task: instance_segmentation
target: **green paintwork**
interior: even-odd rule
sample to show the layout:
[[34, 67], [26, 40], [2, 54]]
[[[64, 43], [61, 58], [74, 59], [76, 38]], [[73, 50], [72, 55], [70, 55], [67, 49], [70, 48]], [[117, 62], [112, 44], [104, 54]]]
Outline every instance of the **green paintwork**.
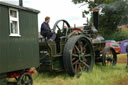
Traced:
[[48, 42], [48, 44], [51, 49], [51, 55], [53, 56], [57, 54], [56, 49], [56, 43], [54, 42]]
[[63, 71], [64, 69], [63, 64], [62, 60], [63, 62], [63, 60], [62, 56], [56, 56], [58, 57], [54, 57], [52, 61], [53, 69], [53, 70], [58, 71]]
[[[48, 51], [46, 52], [50, 53], [47, 57], [45, 53], [44, 54], [40, 53], [40, 58], [42, 59], [43, 57], [43, 61], [41, 61], [42, 63], [40, 66], [40, 71], [63, 71], [64, 69], [63, 64], [63, 60], [62, 55], [64, 47], [64, 41], [61, 41], [60, 44], [60, 53], [57, 53], [56, 47], [56, 43], [55, 42], [51, 42], [47, 41], [49, 42], [41, 42], [40, 45], [40, 52], [43, 51]], [[48, 62], [50, 63], [47, 63]]]
[[7, 78], [6, 80], [7, 75], [5, 74], [1, 74], [0, 77], [0, 85], [7, 85]]
[[0, 85], [7, 85], [6, 78], [2, 78], [1, 80], [0, 78]]
[[[38, 35], [38, 14], [37, 16], [38, 12], [36, 11], [35, 11], [22, 7], [11, 5], [7, 5], [0, 2], [0, 74], [3, 73], [14, 71], [20, 70], [32, 67], [36, 67], [39, 66], [39, 52]], [[21, 37], [11, 37], [9, 36], [10, 32], [9, 25], [9, 8], [15, 8], [19, 10], [19, 21], [20, 33]]]

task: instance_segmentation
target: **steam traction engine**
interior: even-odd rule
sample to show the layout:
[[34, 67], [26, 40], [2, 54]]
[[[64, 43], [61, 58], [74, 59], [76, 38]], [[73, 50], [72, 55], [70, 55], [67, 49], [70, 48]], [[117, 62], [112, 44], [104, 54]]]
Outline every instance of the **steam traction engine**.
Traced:
[[41, 64], [38, 70], [41, 72], [42, 71], [55, 71], [57, 72], [62, 71], [66, 71], [69, 75], [73, 76], [77, 73], [84, 71], [88, 72], [92, 71], [95, 61], [98, 62], [102, 62], [103, 65], [110, 64], [115, 65], [116, 63], [116, 54], [113, 48], [105, 48], [104, 50], [105, 45], [105, 41], [103, 37], [98, 33], [98, 10], [96, 9], [95, 8], [93, 14], [94, 22], [94, 26], [85, 26], [78, 28], [77, 27], [71, 28], [69, 23], [65, 20], [58, 20], [55, 24], [53, 28], [53, 32], [56, 33], [57, 37], [55, 41], [56, 42], [48, 41], [46, 37], [42, 38], [39, 45], [40, 45], [40, 64]]

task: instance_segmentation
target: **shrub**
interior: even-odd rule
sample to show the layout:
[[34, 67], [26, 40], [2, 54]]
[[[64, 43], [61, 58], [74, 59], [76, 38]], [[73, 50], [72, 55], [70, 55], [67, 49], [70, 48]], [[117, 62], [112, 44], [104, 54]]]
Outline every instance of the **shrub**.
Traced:
[[104, 33], [104, 35], [103, 35], [106, 40], [114, 40], [118, 41], [127, 40], [128, 38], [128, 32], [126, 31], [117, 31], [119, 32], [111, 33]]

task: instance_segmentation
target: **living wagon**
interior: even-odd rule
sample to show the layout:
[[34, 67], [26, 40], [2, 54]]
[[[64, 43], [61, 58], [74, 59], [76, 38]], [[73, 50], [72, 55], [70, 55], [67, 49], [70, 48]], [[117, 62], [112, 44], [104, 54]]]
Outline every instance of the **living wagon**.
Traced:
[[[7, 78], [15, 78], [17, 81], [17, 85], [21, 85], [21, 83], [24, 85], [29, 85], [26, 83], [32, 84], [32, 80], [30, 75], [28, 74], [32, 73], [28, 70], [32, 67], [37, 67], [39, 64], [39, 56], [38, 31], [38, 15], [39, 11], [34, 9], [14, 5], [2, 2], [0, 2], [0, 85], [7, 85], [6, 77]], [[21, 81], [23, 77], [28, 77], [28, 81], [25, 80], [23, 80], [27, 82], [21, 82]]]

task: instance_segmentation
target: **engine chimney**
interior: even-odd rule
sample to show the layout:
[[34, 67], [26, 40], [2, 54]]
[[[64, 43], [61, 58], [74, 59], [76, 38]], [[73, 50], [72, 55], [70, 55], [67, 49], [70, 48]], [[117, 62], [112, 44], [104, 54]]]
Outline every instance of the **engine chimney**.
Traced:
[[19, 6], [23, 6], [23, 0], [19, 0]]
[[98, 26], [99, 18], [98, 19], [99, 13], [99, 9], [95, 8], [91, 11], [93, 11], [93, 23], [96, 29], [98, 30]]

